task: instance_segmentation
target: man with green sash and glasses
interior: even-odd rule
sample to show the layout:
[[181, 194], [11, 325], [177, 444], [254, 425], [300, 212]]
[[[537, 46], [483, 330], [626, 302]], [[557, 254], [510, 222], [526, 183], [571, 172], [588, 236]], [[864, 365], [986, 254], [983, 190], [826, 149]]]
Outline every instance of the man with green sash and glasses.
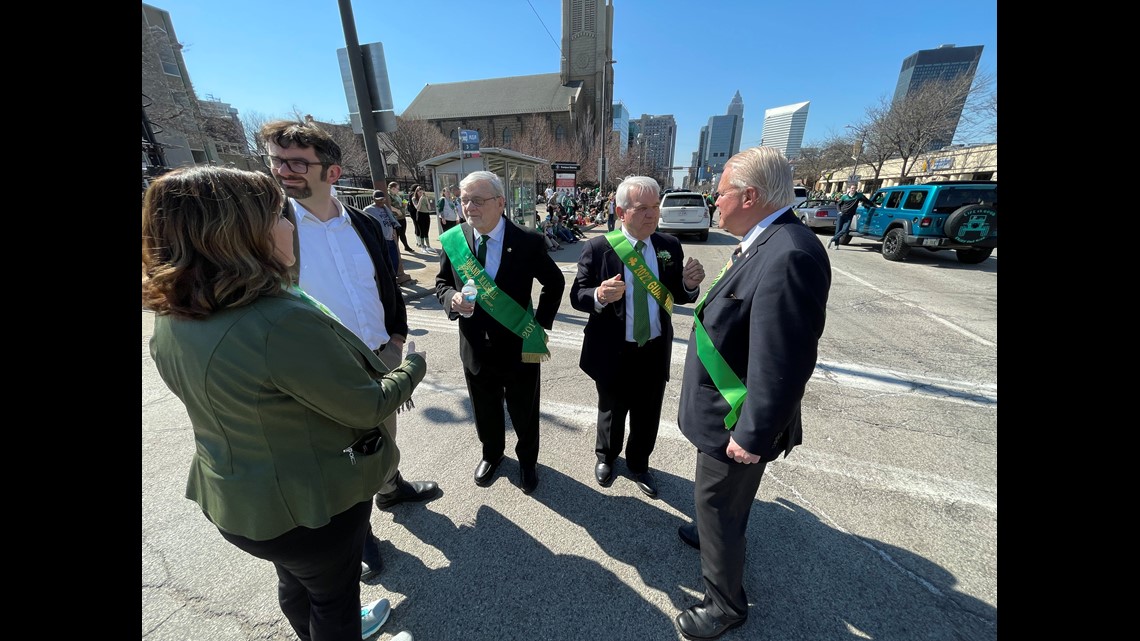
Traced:
[[588, 314], [579, 367], [595, 381], [598, 397], [595, 477], [600, 486], [607, 487], [612, 483], [614, 461], [622, 451], [626, 419], [629, 415], [629, 438], [626, 447], [626, 465], [638, 489], [653, 499], [659, 492], [649, 466], [649, 457], [655, 446], [666, 382], [669, 378], [673, 330], [673, 305], [695, 302], [705, 274], [700, 262], [691, 257], [686, 264], [681, 243], [675, 237], [655, 232], [660, 214], [659, 185], [652, 177], [634, 175], [623, 180], [616, 190], [615, 212], [622, 222], [622, 228], [588, 240], [580, 255], [577, 274], [569, 296], [573, 307]]
[[700, 551], [704, 588], [703, 602], [682, 612], [675, 620], [687, 639], [712, 639], [747, 621], [748, 601], [743, 585], [748, 518], [767, 464], [802, 442], [801, 399], [816, 365], [818, 343], [824, 328], [832, 272], [826, 250], [811, 229], [800, 223], [789, 207], [794, 202], [793, 170], [787, 158], [775, 147], [752, 147], [729, 158], [718, 185], [719, 227], [742, 239], [733, 255], [709, 286], [694, 311], [694, 326], [688, 342], [678, 413], [679, 429], [697, 448], [694, 494], [696, 524], [679, 528], [681, 540]]
[[[466, 221], [440, 235], [442, 250], [435, 292], [449, 319], [459, 321], [460, 354], [483, 455], [473, 475], [476, 485], [489, 486], [505, 452], [504, 399], [518, 440], [515, 451], [520, 466], [520, 488], [528, 495], [536, 489], [539, 439], [540, 362], [549, 359], [546, 330], [551, 329], [565, 286], [565, 276], [547, 253], [543, 236], [524, 229], [503, 217], [505, 206], [504, 189], [498, 176], [488, 171], [473, 171], [460, 182], [460, 201]], [[464, 300], [460, 290], [469, 279], [474, 280], [479, 293], [474, 304]], [[531, 295], [535, 279], [542, 285], [537, 308], [532, 307]]]

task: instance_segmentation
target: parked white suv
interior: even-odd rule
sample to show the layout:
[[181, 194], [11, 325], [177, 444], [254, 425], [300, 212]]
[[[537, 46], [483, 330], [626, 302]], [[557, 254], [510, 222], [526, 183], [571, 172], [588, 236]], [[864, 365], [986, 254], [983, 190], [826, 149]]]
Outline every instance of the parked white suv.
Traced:
[[705, 198], [702, 194], [691, 192], [673, 192], [663, 194], [660, 206], [660, 214], [657, 230], [678, 235], [686, 233], [696, 233], [700, 241], [707, 241], [711, 224], [711, 218]]

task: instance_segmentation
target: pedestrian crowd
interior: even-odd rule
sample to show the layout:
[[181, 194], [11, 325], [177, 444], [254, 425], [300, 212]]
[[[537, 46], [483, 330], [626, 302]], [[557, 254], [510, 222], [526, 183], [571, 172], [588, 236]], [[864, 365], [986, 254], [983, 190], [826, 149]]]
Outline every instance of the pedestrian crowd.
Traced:
[[[802, 443], [801, 399], [816, 362], [830, 284], [828, 253], [792, 213], [792, 166], [776, 148], [752, 147], [728, 159], [715, 196], [721, 227], [741, 240], [729, 260], [707, 284], [705, 268], [672, 236], [657, 232], [661, 191], [653, 177], [628, 176], [608, 196], [598, 189], [546, 190], [547, 216], [538, 235], [508, 220], [503, 182], [491, 171], [474, 171], [432, 200], [418, 184], [403, 195], [393, 183], [373, 194], [375, 204], [361, 209], [339, 202], [332, 189], [341, 174], [341, 149], [315, 124], [285, 120], [266, 123], [259, 132], [270, 159], [271, 176], [230, 168], [200, 167], [175, 170], [153, 181], [143, 199], [143, 303], [157, 314], [150, 352], [165, 384], [185, 404], [196, 440], [186, 492], [228, 543], [275, 566], [281, 611], [302, 641], [367, 638], [381, 629], [391, 610], [387, 598], [360, 604], [360, 582], [383, 571], [379, 537], [371, 528], [371, 510], [427, 501], [441, 494], [434, 480], [406, 481], [398, 469], [403, 454], [416, 455], [398, 438], [397, 415], [414, 410], [413, 394], [427, 373], [427, 354], [410, 342], [399, 249], [414, 253], [405, 230], [412, 224], [417, 248], [440, 254], [433, 290], [448, 319], [458, 324], [458, 350], [481, 451], [472, 455], [474, 485], [491, 486], [507, 453], [506, 414], [511, 416], [520, 491], [529, 496], [540, 487], [541, 364], [552, 357], [547, 342], [566, 289], [566, 278], [548, 252], [564, 243], [585, 242], [568, 293], [571, 306], [587, 315], [578, 367], [596, 384], [597, 410], [592, 468], [599, 487], [611, 487], [621, 455], [634, 486], [651, 500], [660, 496], [652, 461], [670, 368], [675, 305], [694, 305], [680, 395], [678, 426], [694, 447], [694, 516], [677, 536], [700, 552], [704, 597], [675, 616], [677, 628], [688, 639], [712, 639], [746, 622], [749, 603], [743, 586], [747, 521], [767, 464]], [[430, 246], [428, 224], [432, 210], [438, 215], [438, 249]], [[587, 239], [581, 228], [603, 224], [608, 232]]]

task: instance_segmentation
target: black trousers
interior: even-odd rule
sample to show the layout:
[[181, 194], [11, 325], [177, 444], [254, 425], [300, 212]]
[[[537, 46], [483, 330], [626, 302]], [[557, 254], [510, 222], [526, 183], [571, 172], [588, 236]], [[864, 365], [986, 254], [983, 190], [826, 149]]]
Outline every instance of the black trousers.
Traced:
[[622, 451], [627, 414], [629, 418], [629, 439], [625, 449], [627, 466], [632, 473], [647, 472], [649, 465], [649, 457], [654, 448], [659, 426], [664, 392], [666, 384], [665, 373], [660, 371], [660, 350], [665, 347], [664, 338], [658, 337], [641, 347], [626, 341], [614, 363], [621, 386], [597, 383], [598, 401], [596, 452], [598, 462], [612, 463]]
[[527, 467], [536, 465], [539, 447], [539, 421], [540, 363], [516, 363], [507, 365], [496, 366], [484, 365], [476, 376], [464, 367], [464, 374], [474, 411], [477, 433], [482, 446], [482, 459], [492, 462], [497, 461], [505, 452], [505, 424], [504, 399], [518, 440], [515, 451], [519, 464]]
[[438, 218], [439, 228], [439, 235], [441, 235], [446, 231], [452, 227], [459, 225], [461, 221], [447, 221], [441, 218]]
[[428, 212], [420, 212], [416, 214], [415, 221], [415, 229], [417, 237], [427, 239], [425, 238], [429, 235], [431, 214]]
[[256, 557], [272, 562], [278, 574], [278, 596], [281, 609], [301, 641], [358, 641], [361, 632], [360, 567], [364, 542], [368, 528], [373, 501], [367, 500], [333, 517], [327, 525], [313, 529], [300, 526], [268, 541], [257, 541], [219, 530], [225, 539], [240, 549]]
[[746, 547], [746, 532], [750, 511], [767, 463], [749, 464], [723, 461], [698, 451], [695, 476], [694, 495], [700, 544], [701, 566], [705, 584], [704, 604], [713, 603], [725, 614], [732, 617], [746, 616], [748, 612], [748, 601], [743, 585], [743, 579]]
[[406, 233], [408, 224], [415, 221], [411, 216], [406, 216], [404, 219], [400, 220], [400, 226], [397, 232], [397, 236], [405, 249], [411, 250], [407, 240]]

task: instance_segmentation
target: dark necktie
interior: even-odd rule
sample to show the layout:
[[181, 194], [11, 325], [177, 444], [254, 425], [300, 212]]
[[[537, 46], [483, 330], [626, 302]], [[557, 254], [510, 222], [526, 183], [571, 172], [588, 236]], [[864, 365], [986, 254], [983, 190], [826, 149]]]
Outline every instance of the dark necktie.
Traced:
[[487, 244], [489, 239], [489, 235], [481, 235], [479, 244], [477, 250], [477, 259], [479, 263], [485, 267], [486, 265]]
[[[647, 297], [647, 291], [639, 279], [634, 278], [635, 285], [633, 289], [634, 303], [634, 338], [640, 348], [650, 339], [650, 324]], [[645, 247], [644, 241], [637, 241], [635, 249], [640, 255]]]

